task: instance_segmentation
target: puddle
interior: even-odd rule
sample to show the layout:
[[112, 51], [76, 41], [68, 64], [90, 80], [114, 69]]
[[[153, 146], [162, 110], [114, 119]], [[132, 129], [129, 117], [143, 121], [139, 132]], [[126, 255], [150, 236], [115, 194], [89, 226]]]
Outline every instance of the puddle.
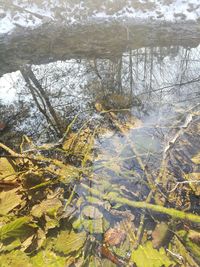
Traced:
[[[185, 40], [186, 45], [168, 40], [165, 44], [157, 38], [154, 46], [140, 40], [127, 45], [127, 33], [124, 45], [120, 47], [113, 38], [102, 42], [91, 47], [75, 44], [75, 51], [69, 44], [65, 51], [56, 46], [55, 41], [48, 49], [43, 46], [40, 51], [44, 58], [31, 58], [29, 48], [24, 58], [8, 69], [17, 71], [12, 73], [5, 73], [0, 79], [0, 174], [1, 202], [0, 209], [1, 221], [0, 236], [1, 240], [0, 247], [2, 266], [155, 266], [199, 266], [200, 262], [199, 248], [200, 226], [199, 196], [200, 166], [199, 156], [200, 150], [199, 136], [200, 122], [200, 89], [200, 46], [194, 44], [192, 40]], [[23, 64], [30, 56], [32, 64]], [[59, 51], [57, 61], [55, 51]], [[65, 60], [61, 60], [60, 55], [64, 55]]]

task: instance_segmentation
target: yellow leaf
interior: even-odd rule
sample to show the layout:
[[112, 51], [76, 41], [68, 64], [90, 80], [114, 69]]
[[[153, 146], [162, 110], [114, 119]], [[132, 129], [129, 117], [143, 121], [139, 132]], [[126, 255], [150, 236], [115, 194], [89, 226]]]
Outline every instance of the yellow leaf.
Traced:
[[0, 193], [0, 215], [5, 215], [12, 210], [22, 202], [21, 196], [17, 194], [17, 189], [15, 189], [5, 192], [4, 191]]
[[147, 242], [144, 246], [140, 245], [137, 249], [132, 252], [131, 257], [131, 262], [132, 262], [136, 263], [137, 267], [160, 267], [164, 266], [167, 267], [172, 266], [173, 262], [168, 258], [165, 251], [163, 247], [160, 250], [154, 249], [151, 242]]
[[10, 164], [13, 162], [11, 161], [10, 161], [6, 158], [0, 158], [0, 179], [8, 177], [11, 178], [13, 178], [13, 175], [15, 179], [15, 173], [14, 164]]

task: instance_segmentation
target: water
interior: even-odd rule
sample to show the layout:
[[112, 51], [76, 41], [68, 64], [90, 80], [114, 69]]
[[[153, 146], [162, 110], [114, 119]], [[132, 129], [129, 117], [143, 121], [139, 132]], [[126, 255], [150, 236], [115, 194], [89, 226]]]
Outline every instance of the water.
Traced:
[[[130, 28], [128, 34], [132, 38], [127, 40], [127, 34], [114, 37], [110, 27], [101, 32], [100, 25], [98, 35], [99, 45], [95, 40], [86, 42], [82, 34], [72, 36], [71, 43], [75, 43], [73, 48], [69, 43], [65, 51], [60, 38], [57, 45], [53, 40], [51, 46], [42, 45], [39, 53], [37, 46], [35, 57], [28, 50], [20, 49], [23, 60], [14, 65], [9, 63], [5, 69], [16, 70], [11, 74], [5, 72], [2, 64], [1, 69], [5, 75], [0, 80], [1, 103], [0, 110], [2, 125], [0, 132], [1, 148], [0, 169], [1, 185], [1, 244], [0, 248], [2, 266], [83, 266], [199, 266], [200, 261], [199, 248], [200, 223], [199, 202], [199, 163], [200, 143], [199, 145], [200, 49], [198, 38], [184, 39], [155, 39], [148, 44], [148, 37], [134, 40], [133, 36], [141, 36]], [[23, 65], [27, 59], [31, 65]], [[6, 95], [10, 87], [11, 96]], [[86, 36], [93, 36], [89, 30]], [[12, 58], [8, 52], [8, 62]], [[17, 152], [9, 151], [8, 146]], [[80, 36], [84, 39], [82, 44]]]

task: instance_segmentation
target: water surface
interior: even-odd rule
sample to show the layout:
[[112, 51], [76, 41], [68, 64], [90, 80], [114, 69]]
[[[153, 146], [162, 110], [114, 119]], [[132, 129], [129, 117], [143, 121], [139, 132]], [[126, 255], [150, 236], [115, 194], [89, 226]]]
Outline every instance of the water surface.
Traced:
[[[103, 42], [90, 47], [76, 44], [74, 49], [69, 46], [58, 55], [65, 53], [65, 57], [55, 61], [55, 43], [45, 51], [45, 65], [43, 59], [37, 64], [17, 64], [16, 72], [8, 73], [1, 77], [0, 133], [1, 147], [0, 167], [1, 187], [1, 258], [2, 266], [156, 266], [200, 266], [199, 246], [200, 226], [199, 196], [200, 192], [199, 185], [200, 121], [199, 117], [200, 77], [200, 47], [191, 39], [179, 43], [169, 39], [167, 43], [158, 39], [151, 46], [133, 39], [127, 43], [127, 34], [123, 46], [118, 46], [117, 37], [108, 41], [102, 31]], [[52, 48], [54, 60], [51, 59]], [[124, 40], [120, 36], [120, 44]], [[76, 42], [77, 37], [70, 41]]]

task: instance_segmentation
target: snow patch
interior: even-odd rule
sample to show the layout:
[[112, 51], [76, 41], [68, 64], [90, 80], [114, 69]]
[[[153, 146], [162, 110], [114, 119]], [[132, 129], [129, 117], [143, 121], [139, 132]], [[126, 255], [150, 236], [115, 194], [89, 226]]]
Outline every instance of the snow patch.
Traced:
[[[191, 0], [187, 1], [183, 0], [176, 0], [170, 1], [164, 0], [146, 1], [140, 0], [133, 1], [124, 0], [124, 6], [118, 9], [117, 10], [115, 1], [110, 0], [104, 1], [100, 4], [96, 3], [92, 4], [81, 1], [75, 4], [71, 1], [55, 0], [47, 1], [43, 1], [37, 4], [33, 1], [29, 1], [13, 0], [9, 6], [4, 10], [0, 5], [2, 17], [0, 15], [0, 34], [10, 33], [16, 26], [27, 27], [38, 27], [47, 20], [44, 19], [55, 20], [60, 20], [64, 23], [68, 23], [73, 24], [79, 22], [85, 22], [89, 20], [100, 19], [118, 19], [125, 18], [123, 19], [145, 20], [149, 19], [159, 21], [165, 21], [172, 22], [192, 20], [196, 21], [200, 16], [200, 5], [199, 0]], [[7, 15], [4, 17], [4, 12]]]
[[12, 103], [15, 99], [16, 101], [17, 91], [15, 85], [16, 81], [21, 77], [21, 75], [19, 71], [17, 71], [15, 72], [3, 75], [0, 79], [0, 101], [1, 101], [5, 104], [7, 104]]

